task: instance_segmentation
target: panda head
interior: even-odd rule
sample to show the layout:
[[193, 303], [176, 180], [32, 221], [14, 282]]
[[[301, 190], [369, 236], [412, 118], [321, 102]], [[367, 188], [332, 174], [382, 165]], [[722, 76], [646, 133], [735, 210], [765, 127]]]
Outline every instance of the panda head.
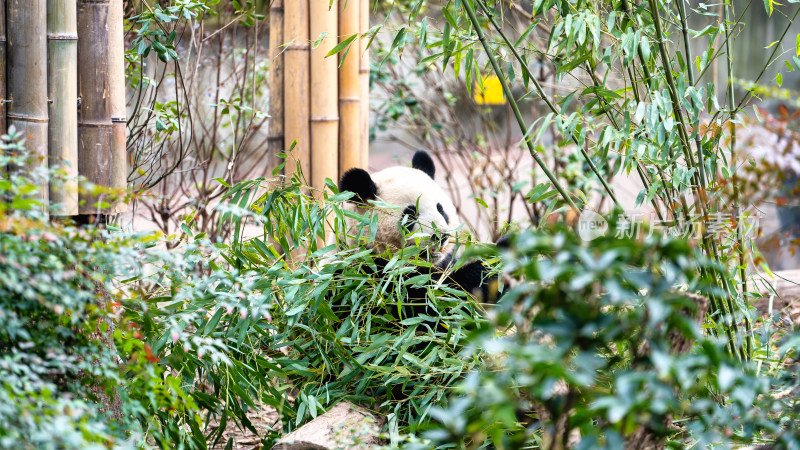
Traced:
[[[414, 244], [415, 238], [421, 238], [421, 243], [438, 257], [448, 254], [453, 245], [454, 234], [458, 227], [456, 209], [449, 197], [441, 187], [434, 181], [435, 165], [429, 154], [423, 151], [417, 151], [412, 160], [412, 167], [395, 166], [370, 174], [363, 169], [355, 168], [346, 171], [340, 180], [339, 187], [340, 192], [349, 191], [355, 193], [347, 207], [361, 214], [372, 212], [378, 215], [377, 230], [374, 242], [368, 243], [376, 252], [393, 251]], [[398, 208], [383, 208], [369, 203], [370, 200], [378, 200]]]

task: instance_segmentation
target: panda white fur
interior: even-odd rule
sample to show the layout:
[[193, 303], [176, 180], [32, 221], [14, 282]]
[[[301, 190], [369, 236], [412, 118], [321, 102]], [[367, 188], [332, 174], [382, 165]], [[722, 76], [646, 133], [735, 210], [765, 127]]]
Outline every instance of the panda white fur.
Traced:
[[[346, 207], [362, 215], [371, 211], [379, 214], [374, 241], [366, 243], [377, 253], [391, 252], [413, 244], [416, 238], [429, 250], [434, 266], [444, 272], [454, 261], [454, 235], [460, 226], [455, 207], [446, 192], [434, 181], [435, 165], [429, 154], [418, 150], [412, 158], [412, 167], [395, 166], [370, 174], [361, 168], [353, 168], [344, 173], [339, 184], [339, 190], [354, 192], [354, 196]], [[488, 285], [497, 279], [488, 275], [488, 269], [479, 261], [473, 261], [452, 272], [444, 281], [449, 285], [460, 288], [467, 292], [480, 295], [486, 300], [493, 300], [489, 294]], [[379, 200], [387, 204], [399, 206], [398, 210], [373, 205], [369, 200]], [[355, 221], [348, 219], [348, 226], [355, 227]], [[348, 245], [356, 245], [353, 237]], [[348, 235], [359, 235], [351, 230]]]

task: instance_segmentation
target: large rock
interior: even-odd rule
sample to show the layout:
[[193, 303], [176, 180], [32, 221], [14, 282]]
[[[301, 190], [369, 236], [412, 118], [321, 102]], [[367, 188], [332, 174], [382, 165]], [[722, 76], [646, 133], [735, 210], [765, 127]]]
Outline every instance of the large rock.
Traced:
[[362, 408], [347, 402], [341, 402], [323, 414], [282, 438], [272, 449], [277, 450], [336, 449], [368, 449], [383, 443], [379, 435], [382, 427], [385, 422], [385, 418], [376, 415]]

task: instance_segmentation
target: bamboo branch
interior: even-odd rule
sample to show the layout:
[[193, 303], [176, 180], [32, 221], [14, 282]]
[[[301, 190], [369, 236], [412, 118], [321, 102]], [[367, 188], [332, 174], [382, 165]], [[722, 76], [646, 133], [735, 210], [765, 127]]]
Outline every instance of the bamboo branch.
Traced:
[[[689, 42], [688, 28], [685, 10], [685, 5], [683, 0], [679, 0], [677, 3], [681, 22], [681, 28], [684, 44], [684, 50], [686, 55], [687, 65], [687, 72], [689, 83], [693, 86], [695, 85], [694, 72], [692, 64], [693, 59]], [[695, 135], [695, 144], [698, 157], [699, 174], [701, 185], [706, 186], [705, 164], [701, 142], [699, 135]]]
[[[500, 68], [481, 28], [470, 0], [462, 1], [462, 5], [465, 9], [472, 25], [477, 34], [479, 39], [485, 50], [495, 73], [500, 81], [502, 86], [519, 126], [525, 135], [525, 142], [531, 155], [568, 205], [576, 212], [579, 210], [567, 192], [566, 192], [552, 172], [538, 155], [528, 135], [526, 126], [516, 101], [510, 88], [503, 72]], [[539, 84], [532, 78], [537, 87]], [[508, 47], [513, 49], [513, 45]], [[553, 106], [546, 100], [551, 107]]]
[[[725, 11], [726, 56], [728, 76], [727, 77], [727, 87], [731, 129], [731, 143], [730, 147], [732, 167], [736, 167], [736, 130], [735, 123], [737, 110], [734, 106], [733, 67], [732, 63], [733, 55], [733, 46], [731, 42], [730, 4], [726, 2], [723, 7]], [[734, 183], [734, 202], [733, 207], [736, 212], [737, 238], [739, 245], [738, 253], [739, 271], [742, 298], [746, 308], [749, 310], [749, 304], [747, 296], [747, 277], [745, 261], [745, 244], [741, 222], [742, 214], [741, 215], [740, 195], [738, 183]], [[753, 335], [752, 325], [749, 317], [749, 313], [744, 313], [745, 327], [747, 334], [745, 338], [746, 352], [747, 356], [752, 356]]]
[[[538, 94], [552, 112], [557, 115], [561, 115], [545, 94], [536, 77], [531, 74], [524, 61], [521, 56], [502, 30], [492, 15], [481, 0], [475, 1], [487, 16], [495, 29], [502, 38], [508, 48], [519, 62], [521, 67], [527, 74], [536, 89]], [[585, 150], [579, 143], [576, 137], [571, 134], [570, 137], [577, 145], [584, 159], [588, 164], [592, 171], [603, 186], [605, 191], [612, 199], [616, 207], [622, 209], [613, 191], [599, 171], [591, 158]], [[491, 61], [496, 74], [506, 88], [507, 82], [494, 57], [490, 50], [477, 21], [477, 16], [472, 26], [478, 30], [478, 35]], [[532, 145], [527, 137], [527, 129], [520, 115], [518, 121], [523, 133], [526, 135], [526, 141], [533, 156], [534, 152]], [[517, 105], [510, 90], [505, 94], [511, 104]], [[474, 11], [471, 5], [465, 7], [468, 13], [474, 15]], [[467, 5], [469, 1], [463, 3]]]
[[[758, 83], [765, 73], [767, 69], [772, 63], [776, 54], [781, 47], [782, 49], [782, 42], [800, 12], [800, 7], [797, 9], [778, 40], [773, 44], [774, 48], [767, 61], [767, 62], [753, 82], [754, 85]], [[749, 99], [752, 94], [752, 90], [748, 90], [736, 106], [735, 110], [739, 110], [745, 102]], [[730, 73], [729, 78], [730, 80]]]
[[[659, 10], [654, 0], [648, 0], [656, 33], [656, 42], [658, 46], [668, 89], [673, 109], [673, 113], [678, 120], [678, 128], [685, 159], [688, 167], [692, 168], [697, 166], [693, 160], [684, 118], [678, 102], [675, 84], [670, 65], [670, 60], [667, 54], [661, 27]], [[730, 326], [726, 326], [725, 330], [732, 353], [745, 360], [746, 356], [744, 348], [739, 347], [737, 352], [735, 337], [739, 332], [737, 323], [734, 316], [734, 309], [731, 301], [732, 293], [726, 277], [721, 277], [719, 281], [722, 286], [727, 291], [726, 302], [721, 302], [719, 311], [730, 319]], [[707, 187], [703, 180], [699, 180], [699, 175], [693, 175], [695, 184], [693, 188], [695, 198], [703, 217], [707, 217], [707, 207], [705, 201]], [[715, 242], [711, 238], [704, 236], [703, 241], [707, 251], [716, 261], [720, 261], [719, 253]], [[727, 302], [727, 311], [724, 309]]]

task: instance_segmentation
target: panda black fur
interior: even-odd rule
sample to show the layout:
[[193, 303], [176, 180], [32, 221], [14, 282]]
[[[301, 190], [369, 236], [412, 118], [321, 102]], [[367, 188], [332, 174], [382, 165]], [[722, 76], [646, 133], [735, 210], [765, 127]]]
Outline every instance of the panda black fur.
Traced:
[[[481, 261], [472, 261], [453, 271], [449, 271], [456, 259], [453, 254], [454, 235], [460, 225], [455, 207], [447, 194], [434, 180], [436, 166], [429, 154], [423, 151], [417, 151], [412, 158], [412, 167], [395, 166], [370, 174], [363, 169], [353, 168], [344, 173], [339, 184], [339, 191], [349, 191], [355, 194], [346, 207], [362, 215], [371, 211], [379, 213], [375, 238], [369, 245], [376, 253], [393, 252], [401, 248], [414, 244], [414, 235], [423, 230], [423, 238], [420, 244], [426, 247], [431, 256], [432, 272], [449, 273], [442, 281], [446, 285], [477, 295], [484, 301], [494, 301], [497, 293], [493, 293], [497, 280]], [[371, 204], [369, 200], [380, 200], [387, 204], [400, 206], [402, 210], [384, 208]], [[424, 297], [424, 289], [408, 292], [409, 299]], [[385, 264], [386, 260], [377, 260], [378, 264]], [[356, 245], [355, 238], [348, 245]], [[355, 226], [351, 220], [348, 225]]]

